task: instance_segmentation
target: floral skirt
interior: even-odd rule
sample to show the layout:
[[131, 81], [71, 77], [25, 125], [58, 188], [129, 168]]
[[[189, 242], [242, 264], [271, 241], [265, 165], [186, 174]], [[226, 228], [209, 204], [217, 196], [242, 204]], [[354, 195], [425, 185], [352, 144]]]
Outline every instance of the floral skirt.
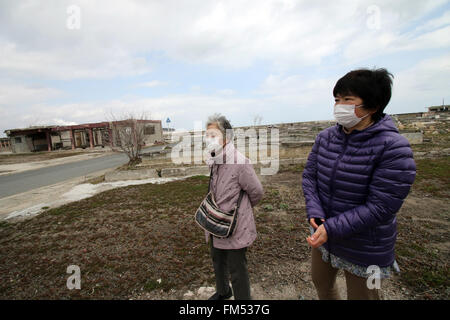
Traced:
[[[374, 274], [372, 272], [368, 272], [368, 268], [366, 267], [354, 264], [329, 252], [322, 246], [318, 248], [322, 254], [322, 260], [327, 263], [330, 262], [332, 267], [338, 269], [342, 269], [347, 271], [359, 277], [367, 278]], [[389, 278], [395, 273], [400, 273], [399, 267], [395, 259], [391, 266], [379, 268], [380, 274], [380, 278], [383, 279]], [[314, 229], [310, 226], [311, 236], [314, 232]]]

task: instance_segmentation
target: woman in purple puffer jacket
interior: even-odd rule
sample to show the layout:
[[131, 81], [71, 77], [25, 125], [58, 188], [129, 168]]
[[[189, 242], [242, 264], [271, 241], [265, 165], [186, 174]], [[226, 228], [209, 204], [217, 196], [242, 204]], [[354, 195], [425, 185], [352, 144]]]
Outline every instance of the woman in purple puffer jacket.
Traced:
[[383, 113], [391, 97], [392, 75], [384, 69], [370, 70], [363, 69], [349, 72], [337, 82], [333, 90], [335, 100], [334, 113], [337, 124], [319, 133], [308, 159], [303, 175], [303, 190], [306, 202], [307, 216], [312, 235], [306, 239], [312, 248], [312, 279], [320, 299], [340, 299], [336, 284], [336, 277], [338, 269], [343, 269], [346, 279], [348, 299], [380, 299], [381, 280], [389, 277], [393, 271], [399, 271], [395, 258], [394, 249], [397, 234], [396, 215], [408, 193], [415, 177], [416, 167], [408, 140], [401, 136], [389, 115]]

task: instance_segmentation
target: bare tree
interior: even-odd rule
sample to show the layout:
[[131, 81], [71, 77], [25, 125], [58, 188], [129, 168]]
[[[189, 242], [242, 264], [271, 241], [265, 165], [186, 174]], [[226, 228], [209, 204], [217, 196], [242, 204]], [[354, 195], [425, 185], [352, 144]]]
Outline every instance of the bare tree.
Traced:
[[144, 138], [145, 130], [145, 120], [149, 119], [149, 115], [143, 112], [138, 116], [131, 112], [125, 113], [118, 119], [112, 112], [110, 113], [111, 123], [113, 145], [117, 146], [117, 150], [115, 147], [111, 148], [115, 151], [121, 150], [122, 152], [126, 153], [129, 159], [128, 166], [134, 166], [142, 162], [140, 153], [142, 148], [145, 144]]

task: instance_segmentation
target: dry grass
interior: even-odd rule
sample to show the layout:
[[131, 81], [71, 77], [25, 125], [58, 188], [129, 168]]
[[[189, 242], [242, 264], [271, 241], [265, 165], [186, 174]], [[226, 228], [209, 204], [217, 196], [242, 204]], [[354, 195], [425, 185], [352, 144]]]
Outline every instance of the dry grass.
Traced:
[[[0, 223], [0, 244], [2, 248], [0, 263], [0, 299], [125, 299], [138, 296], [144, 291], [158, 298], [158, 292], [168, 292], [173, 289], [197, 288], [206, 284], [213, 285], [214, 279], [209, 249], [204, 240], [204, 234], [193, 221], [193, 215], [207, 190], [208, 177], [199, 176], [160, 185], [149, 184], [125, 187], [107, 191], [90, 198], [48, 210], [35, 218], [14, 224]], [[305, 240], [308, 233], [304, 202], [301, 187], [301, 164], [284, 168], [276, 175], [262, 178], [265, 194], [261, 202], [255, 209], [258, 237], [248, 253], [249, 269], [252, 283], [261, 282], [264, 276], [266, 285], [293, 284], [300, 287], [303, 276], [294, 267], [308, 260], [310, 252]], [[399, 236], [396, 248], [398, 262], [402, 271], [397, 284], [409, 288], [410, 298], [448, 299], [449, 275], [448, 271], [449, 251], [449, 203], [439, 196], [433, 198], [421, 186], [413, 188], [409, 198], [415, 202], [408, 202], [398, 214]], [[447, 176], [440, 173], [448, 167], [448, 159], [434, 159], [429, 162], [418, 162], [418, 182], [429, 174], [440, 183], [446, 183]], [[68, 276], [65, 269], [70, 265], [79, 265], [81, 270], [81, 290], [67, 290], [66, 283]], [[434, 207], [430, 205], [429, 199], [433, 200]], [[436, 220], [443, 222], [437, 225]]]
[[[90, 198], [47, 211], [34, 219], [11, 225], [2, 223], [0, 230], [0, 243], [2, 247], [2, 257], [0, 267], [0, 298], [31, 299], [79, 298], [120, 299], [126, 298], [142, 288], [152, 290], [157, 279], [162, 279], [161, 287], [167, 289], [189, 283], [200, 283], [211, 274], [208, 251], [203, 242], [202, 233], [193, 223], [193, 214], [207, 188], [208, 177], [194, 177], [179, 183], [174, 182], [162, 185], [151, 184], [128, 187], [107, 191]], [[66, 268], [70, 265], [79, 265], [82, 275], [82, 289], [70, 291], [66, 288]]]

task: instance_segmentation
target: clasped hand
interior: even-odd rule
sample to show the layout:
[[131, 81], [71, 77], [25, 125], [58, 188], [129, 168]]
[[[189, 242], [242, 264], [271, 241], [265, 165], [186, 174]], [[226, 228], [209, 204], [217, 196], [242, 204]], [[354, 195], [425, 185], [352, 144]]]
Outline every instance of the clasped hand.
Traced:
[[[326, 230], [323, 224], [319, 226], [317, 226], [316, 221], [315, 223], [314, 218], [311, 218], [310, 221], [311, 226], [316, 230], [314, 234], [313, 235], [306, 238], [307, 241], [309, 245], [313, 248], [317, 248], [327, 242], [328, 238]], [[322, 219], [320, 220], [323, 222], [326, 220]]]

